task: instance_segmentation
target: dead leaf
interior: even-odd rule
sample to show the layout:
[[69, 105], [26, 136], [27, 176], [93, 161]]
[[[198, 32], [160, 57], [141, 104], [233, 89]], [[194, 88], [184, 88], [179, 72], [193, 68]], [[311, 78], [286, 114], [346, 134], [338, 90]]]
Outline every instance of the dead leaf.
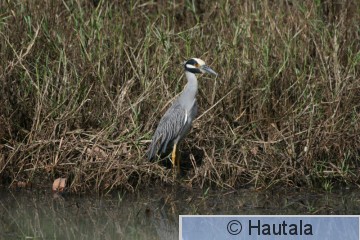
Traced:
[[66, 184], [66, 180], [68, 179], [65, 178], [60, 178], [56, 179], [53, 183], [53, 184], [52, 188], [53, 192], [63, 192], [65, 188]]

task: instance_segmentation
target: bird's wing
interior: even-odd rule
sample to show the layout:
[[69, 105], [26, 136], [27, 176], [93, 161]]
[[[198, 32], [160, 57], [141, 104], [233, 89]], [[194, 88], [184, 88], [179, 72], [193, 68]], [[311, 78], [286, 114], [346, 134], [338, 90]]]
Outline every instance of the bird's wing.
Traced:
[[151, 159], [160, 151], [164, 153], [166, 150], [169, 143], [177, 138], [180, 134], [186, 123], [188, 117], [185, 109], [181, 105], [174, 103], [167, 111], [161, 119], [155, 132], [150, 145], [148, 152], [148, 158]]

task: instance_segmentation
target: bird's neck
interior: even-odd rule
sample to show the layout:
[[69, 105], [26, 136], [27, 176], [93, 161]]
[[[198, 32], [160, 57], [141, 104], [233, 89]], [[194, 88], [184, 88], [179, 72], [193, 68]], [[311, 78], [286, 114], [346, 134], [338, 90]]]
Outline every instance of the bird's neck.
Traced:
[[180, 102], [186, 103], [184, 104], [189, 106], [185, 106], [191, 108], [194, 103], [198, 89], [198, 82], [196, 77], [195, 74], [187, 71], [185, 71], [185, 74], [188, 82], [187, 83], [185, 87], [180, 96], [181, 100]]

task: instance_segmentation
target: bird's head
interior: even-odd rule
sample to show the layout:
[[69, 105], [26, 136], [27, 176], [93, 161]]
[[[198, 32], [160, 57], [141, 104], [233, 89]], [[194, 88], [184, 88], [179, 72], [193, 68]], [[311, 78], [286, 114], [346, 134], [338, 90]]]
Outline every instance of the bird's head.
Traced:
[[186, 71], [196, 74], [197, 73], [208, 73], [213, 74], [217, 76], [218, 74], [208, 66], [206, 65], [204, 61], [198, 58], [191, 58], [191, 59], [184, 62], [184, 67]]

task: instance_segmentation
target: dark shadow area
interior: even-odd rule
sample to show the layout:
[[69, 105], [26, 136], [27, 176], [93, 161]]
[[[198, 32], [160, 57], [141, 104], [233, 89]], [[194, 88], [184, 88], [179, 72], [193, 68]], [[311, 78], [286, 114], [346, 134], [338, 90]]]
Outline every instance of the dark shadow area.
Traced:
[[181, 174], [184, 175], [189, 171], [195, 167], [199, 167], [203, 164], [204, 154], [205, 156], [203, 149], [197, 148], [198, 147], [194, 147], [189, 150], [186, 151], [186, 150], [181, 153], [181, 160], [180, 164]]

